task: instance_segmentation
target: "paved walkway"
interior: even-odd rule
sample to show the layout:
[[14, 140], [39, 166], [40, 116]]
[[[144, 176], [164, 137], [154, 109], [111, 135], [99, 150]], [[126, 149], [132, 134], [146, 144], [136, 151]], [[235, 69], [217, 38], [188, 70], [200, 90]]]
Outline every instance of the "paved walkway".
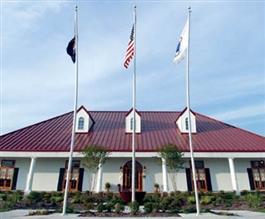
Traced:
[[[27, 215], [29, 211], [27, 210], [12, 210], [14, 211], [4, 212], [0, 213], [0, 219], [78, 219], [76, 218], [83, 219], [91, 219], [96, 217], [80, 217], [79, 218], [77, 214], [69, 214], [65, 216], [63, 216], [59, 214], [53, 214], [45, 216], [27, 216]], [[239, 216], [221, 216], [209, 213], [204, 213], [197, 217], [196, 216], [195, 214], [182, 214], [180, 215], [186, 219], [196, 219], [194, 218], [202, 219], [206, 218], [207, 219], [212, 219], [210, 218], [217, 219], [247, 219], [265, 219], [265, 213], [254, 212], [246, 211], [238, 211], [234, 210], [236, 211], [226, 211], [224, 212], [234, 213], [238, 215]], [[112, 219], [124, 219], [124, 217], [116, 217]], [[168, 217], [171, 219], [179, 219], [179, 217]], [[104, 217], [100, 217], [100, 219], [111, 219]], [[158, 219], [158, 217], [153, 218], [149, 217], [147, 218], [150, 219]], [[137, 218], [130, 217], [130, 219], [139, 219], [139, 217]]]

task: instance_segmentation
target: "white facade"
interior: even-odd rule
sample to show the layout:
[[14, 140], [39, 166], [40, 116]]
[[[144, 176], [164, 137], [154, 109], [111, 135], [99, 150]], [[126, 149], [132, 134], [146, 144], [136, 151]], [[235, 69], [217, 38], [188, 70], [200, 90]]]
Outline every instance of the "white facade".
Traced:
[[[118, 192], [118, 184], [123, 184], [123, 173], [120, 169], [130, 160], [130, 156], [120, 156], [114, 154], [108, 158], [102, 167], [102, 177], [100, 181], [100, 185], [97, 185], [98, 174], [92, 173], [85, 169], [83, 178], [82, 191], [86, 191], [86, 190], [99, 192], [105, 190], [105, 183], [109, 182], [111, 185], [111, 191]], [[32, 182], [32, 191], [57, 191], [60, 169], [65, 167], [66, 157], [57, 157], [54, 153], [51, 157], [36, 157]], [[212, 191], [233, 191], [234, 189], [232, 185], [231, 171], [229, 167], [229, 157], [222, 157], [222, 152], [218, 158], [200, 157], [195, 157], [195, 160], [200, 160], [204, 161], [205, 168], [209, 168], [210, 172], [210, 178], [212, 187]], [[163, 168], [161, 159], [157, 156], [149, 156], [152, 154], [142, 153], [136, 159], [142, 166], [144, 168], [144, 172], [142, 175], [142, 190], [148, 192], [153, 192], [155, 183], [160, 184], [160, 190], [164, 192], [164, 186], [165, 180], [163, 180], [162, 168]], [[244, 190], [250, 190], [250, 186], [247, 168], [250, 168], [250, 161], [257, 160], [262, 160], [262, 152], [258, 158], [258, 154], [253, 153], [247, 158], [234, 158], [235, 179], [239, 191]], [[167, 176], [168, 192], [176, 190], [183, 191], [188, 191], [186, 169], [190, 164], [188, 154], [184, 154], [185, 159], [184, 168], [177, 173], [172, 173], [168, 171]], [[15, 167], [19, 169], [16, 190], [25, 190], [27, 186], [27, 178], [30, 168], [31, 158], [9, 157], [1, 157], [0, 160], [5, 159], [15, 160]], [[82, 158], [77, 156], [74, 159], [80, 160]], [[81, 161], [81, 168], [84, 168]]]

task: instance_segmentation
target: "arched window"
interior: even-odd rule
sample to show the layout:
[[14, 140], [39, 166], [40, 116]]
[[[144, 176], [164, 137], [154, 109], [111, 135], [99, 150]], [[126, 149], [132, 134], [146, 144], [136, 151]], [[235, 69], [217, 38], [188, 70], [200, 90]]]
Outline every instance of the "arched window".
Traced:
[[188, 130], [189, 130], [189, 126], [188, 117], [186, 117], [185, 120], [185, 129]]
[[84, 128], [84, 118], [82, 117], [80, 117], [78, 121], [78, 128], [79, 130], [83, 130]]
[[133, 131], [134, 120], [133, 117], [130, 119], [130, 130]]

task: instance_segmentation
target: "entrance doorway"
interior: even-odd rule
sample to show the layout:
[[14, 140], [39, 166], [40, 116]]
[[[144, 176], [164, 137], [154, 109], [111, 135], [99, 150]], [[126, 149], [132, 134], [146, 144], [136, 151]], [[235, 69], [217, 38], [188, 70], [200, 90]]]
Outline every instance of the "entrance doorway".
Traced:
[[[132, 161], [128, 161], [123, 167], [123, 181], [122, 190], [125, 191], [131, 191], [132, 185]], [[141, 164], [137, 161], [135, 161], [135, 190], [139, 192], [143, 190], [143, 168]]]

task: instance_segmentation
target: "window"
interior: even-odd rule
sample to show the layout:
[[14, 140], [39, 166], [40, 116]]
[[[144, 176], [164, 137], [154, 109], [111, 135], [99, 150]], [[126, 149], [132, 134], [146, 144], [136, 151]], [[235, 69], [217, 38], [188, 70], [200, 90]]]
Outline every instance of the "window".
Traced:
[[189, 130], [189, 126], [188, 117], [186, 117], [185, 120], [185, 129], [188, 130]]
[[[78, 160], [73, 160], [72, 162], [72, 166], [71, 171], [69, 185], [69, 191], [78, 191], [79, 178], [80, 166], [80, 161]], [[68, 161], [66, 161], [65, 164], [64, 178], [63, 183], [63, 190], [65, 189], [66, 183], [67, 173], [68, 165]]]
[[3, 160], [1, 161], [0, 174], [0, 191], [7, 191], [12, 189], [12, 183], [13, 181], [15, 161], [13, 160]]
[[261, 161], [251, 161], [252, 175], [253, 173], [254, 188], [257, 190], [265, 190], [265, 161], [263, 160], [259, 160]]
[[[204, 166], [204, 161], [200, 160], [196, 160], [198, 161], [195, 161], [195, 170], [197, 185], [197, 187], [199, 191], [204, 191], [202, 192], [208, 191], [207, 182], [206, 172]], [[193, 180], [192, 181], [192, 185], [194, 188], [193, 184]], [[194, 179], [192, 177], [191, 175], [191, 179]], [[191, 174], [192, 176], [192, 172], [191, 170]], [[190, 165], [191, 167], [191, 164]], [[192, 167], [191, 168], [192, 170]]]
[[134, 123], [134, 121], [133, 116], [130, 120], [130, 130], [133, 131]]
[[84, 128], [84, 118], [82, 117], [80, 117], [78, 121], [78, 128], [79, 130], [83, 130]]

